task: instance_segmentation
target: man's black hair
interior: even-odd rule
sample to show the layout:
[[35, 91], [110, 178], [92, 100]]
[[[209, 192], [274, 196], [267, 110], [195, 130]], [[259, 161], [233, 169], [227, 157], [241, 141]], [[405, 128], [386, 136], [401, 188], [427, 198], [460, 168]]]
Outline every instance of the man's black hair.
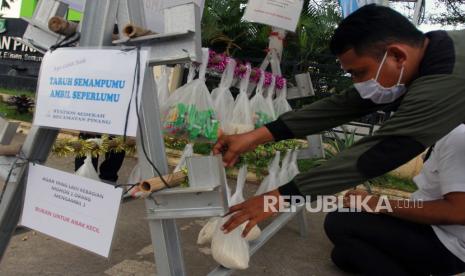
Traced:
[[390, 8], [373, 4], [362, 7], [343, 20], [335, 31], [330, 43], [330, 49], [333, 54], [340, 55], [353, 48], [358, 55], [367, 54], [371, 54], [381, 58], [384, 53], [387, 45], [393, 43], [404, 43], [416, 47], [422, 47], [426, 36], [419, 30], [404, 16]]

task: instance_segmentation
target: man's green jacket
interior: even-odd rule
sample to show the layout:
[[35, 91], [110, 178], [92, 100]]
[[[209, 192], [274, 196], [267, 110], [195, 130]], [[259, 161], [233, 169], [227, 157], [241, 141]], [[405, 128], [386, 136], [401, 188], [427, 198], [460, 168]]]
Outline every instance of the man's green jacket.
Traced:
[[[391, 104], [396, 110], [393, 116], [372, 136], [361, 139], [350, 148], [342, 152], [322, 165], [300, 174], [289, 184], [282, 186], [279, 190], [282, 195], [320, 195], [336, 193], [362, 183], [368, 179], [382, 175], [393, 170], [417, 156], [460, 124], [465, 122], [465, 30], [448, 32], [442, 31], [435, 31], [426, 34], [430, 41], [419, 69], [419, 76], [407, 87], [408, 91], [403, 97]], [[276, 141], [293, 138], [300, 138], [332, 128], [387, 107], [387, 105], [378, 105], [369, 100], [362, 99], [354, 88], [314, 103], [300, 110], [283, 114], [280, 118], [266, 126], [273, 135]]]

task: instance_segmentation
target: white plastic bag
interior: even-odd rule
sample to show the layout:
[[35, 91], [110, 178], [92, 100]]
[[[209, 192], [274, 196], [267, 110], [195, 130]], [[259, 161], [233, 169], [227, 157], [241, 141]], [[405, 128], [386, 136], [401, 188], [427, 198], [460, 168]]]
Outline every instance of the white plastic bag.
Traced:
[[89, 178], [97, 181], [101, 181], [98, 174], [95, 169], [92, 163], [92, 157], [91, 155], [87, 155], [82, 166], [74, 173], [77, 175], [83, 177]]
[[[245, 201], [243, 194], [243, 190], [246, 182], [247, 174], [247, 165], [243, 165], [240, 169], [237, 178], [237, 183], [235, 192], [232, 196], [230, 202], [231, 206], [233, 206], [241, 203]], [[256, 239], [260, 236], [261, 232], [260, 228], [256, 225], [250, 230], [250, 231], [246, 237], [247, 242], [248, 241], [252, 241]], [[240, 226], [240, 227], [243, 231], [248, 223], [248, 220]]]
[[233, 96], [231, 93], [230, 88], [233, 82], [236, 65], [236, 61], [233, 59], [229, 59], [227, 66], [223, 74], [219, 87], [213, 90], [211, 95], [213, 100], [214, 106], [220, 123], [220, 127], [225, 134], [234, 134], [234, 130], [231, 126], [231, 120], [233, 116], [235, 101]]
[[240, 89], [240, 93], [236, 100], [235, 106], [233, 111], [233, 115], [231, 123], [231, 126], [234, 134], [239, 134], [248, 132], [254, 129], [253, 117], [250, 102], [247, 93], [247, 89], [249, 84], [251, 71], [251, 65], [247, 64], [247, 68], [246, 73], [244, 77], [241, 81]]
[[240, 227], [235, 228], [231, 233], [225, 234], [223, 232], [220, 228], [224, 223], [226, 223], [230, 216], [220, 219], [217, 224], [217, 227], [213, 235], [211, 247], [212, 251], [212, 255], [215, 260], [220, 264], [225, 267], [231, 269], [247, 269], [248, 267], [250, 257], [249, 250], [249, 245], [246, 239], [241, 236], [243, 229]]
[[[220, 264], [227, 268], [234, 269], [247, 269], [250, 257], [249, 252], [248, 240], [242, 237], [242, 233], [244, 229], [244, 224], [236, 228], [231, 233], [225, 234], [221, 229], [222, 225], [227, 222], [231, 215], [217, 221], [211, 244], [212, 254], [213, 258]], [[231, 205], [235, 205], [244, 201], [243, 194], [243, 186], [244, 186], [247, 174], [247, 167], [245, 164], [240, 170], [238, 176], [236, 190], [232, 196], [230, 202]]]
[[141, 174], [141, 169], [139, 163], [137, 163], [135, 167], [132, 170], [128, 178], [127, 183], [132, 184], [138, 183], [142, 181], [143, 180]]
[[276, 189], [279, 187], [279, 183], [278, 179], [280, 170], [280, 157], [281, 155], [279, 151], [277, 151], [275, 156], [268, 166], [268, 174], [263, 180], [256, 192], [255, 194], [257, 195], [261, 195]]
[[260, 77], [259, 83], [258, 83], [255, 96], [251, 99], [251, 106], [253, 114], [253, 119], [255, 128], [259, 128], [263, 126], [268, 123], [272, 122], [274, 119], [274, 110], [269, 105], [263, 95], [263, 89], [265, 78], [265, 73], [263, 72]]
[[165, 134], [176, 137], [187, 138], [189, 141], [216, 142], [219, 134], [219, 125], [211, 96], [209, 91], [205, 83], [206, 68], [208, 63], [209, 53], [208, 49], [204, 47], [202, 63], [200, 69], [199, 78], [187, 84], [180, 89], [176, 90], [170, 97], [164, 110], [163, 117], [163, 129]]
[[273, 120], [276, 120], [276, 113], [274, 108], [273, 99], [275, 93], [276, 85], [276, 77], [274, 74], [272, 77], [272, 81], [270, 85], [267, 90], [267, 93], [265, 98], [267, 103], [272, 111]]
[[[217, 228], [222, 226], [217, 224], [221, 221], [221, 217], [211, 217], [207, 222], [202, 228], [198, 235], [197, 244], [201, 245], [212, 242], [213, 235]], [[229, 202], [231, 198], [229, 186], [226, 185], [226, 190], [227, 188], [226, 195], [227, 193], [228, 202]]]
[[186, 167], [186, 158], [191, 157], [192, 157], [194, 152], [193, 149], [193, 144], [190, 143], [186, 145], [184, 149], [179, 162], [173, 171], [173, 173], [180, 172], [182, 169]]
[[287, 151], [283, 159], [281, 168], [279, 174], [279, 186], [286, 184], [291, 181], [289, 173], [289, 167], [291, 160], [292, 155], [292, 151], [290, 150], [288, 151]]
[[212, 240], [213, 235], [215, 231], [218, 227], [217, 225], [220, 220], [221, 222], [221, 217], [211, 217], [207, 222], [202, 228], [198, 235], [197, 244], [202, 245], [211, 242]]
[[297, 160], [299, 151], [296, 148], [292, 153], [291, 160], [290, 162], [288, 172], [289, 170], [289, 181], [293, 180], [300, 172], [298, 166]]
[[273, 103], [277, 118], [283, 114], [292, 110], [292, 109], [287, 100], [287, 85], [285, 82], [284, 85], [282, 89], [278, 92], [278, 96], [276, 98]]
[[158, 98], [159, 106], [166, 106], [168, 100], [170, 95], [169, 90], [169, 70], [166, 66], [162, 66], [162, 71], [161, 76], [158, 82], [157, 89], [158, 87]]

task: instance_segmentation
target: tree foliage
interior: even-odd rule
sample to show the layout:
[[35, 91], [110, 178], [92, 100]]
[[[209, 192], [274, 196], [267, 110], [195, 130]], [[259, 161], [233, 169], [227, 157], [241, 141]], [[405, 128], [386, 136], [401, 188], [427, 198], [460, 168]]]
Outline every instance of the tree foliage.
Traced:
[[16, 0], [1, 0], [0, 7], [0, 9], [10, 9], [10, 4], [14, 2]]
[[440, 3], [444, 4], [446, 10], [438, 14], [432, 15], [431, 18], [432, 22], [439, 23], [443, 25], [458, 25], [465, 24], [465, 0], [436, 0]]
[[[289, 33], [286, 38], [282, 64], [283, 74], [290, 79], [297, 73], [310, 72], [317, 91], [324, 91], [344, 89], [350, 83], [343, 76], [343, 72], [337, 64], [336, 59], [329, 51], [329, 41], [338, 23], [341, 19], [337, 0], [304, 0], [304, 7], [295, 33]], [[202, 23], [202, 35], [203, 45], [211, 48], [218, 52], [224, 52], [233, 57], [251, 61], [258, 65], [266, 55], [266, 49], [268, 45], [268, 38], [272, 28], [265, 25], [246, 22], [242, 19], [248, 0], [206, 0], [206, 6]]]

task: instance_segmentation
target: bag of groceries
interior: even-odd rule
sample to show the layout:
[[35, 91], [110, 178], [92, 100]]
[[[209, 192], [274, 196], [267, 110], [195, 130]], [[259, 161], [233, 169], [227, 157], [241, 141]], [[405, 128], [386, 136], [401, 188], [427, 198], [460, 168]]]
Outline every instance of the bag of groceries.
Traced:
[[223, 73], [221, 81], [218, 88], [214, 89], [211, 94], [213, 101], [216, 113], [218, 117], [222, 131], [226, 134], [234, 134], [234, 131], [231, 126], [231, 121], [233, 114], [235, 103], [234, 97], [231, 93], [230, 88], [234, 79], [234, 75], [236, 66], [236, 61], [233, 59], [229, 59], [229, 61], [224, 72]]
[[244, 77], [241, 81], [240, 86], [240, 92], [236, 100], [236, 101], [231, 122], [231, 126], [232, 134], [240, 134], [248, 132], [254, 130], [253, 116], [252, 112], [249, 98], [247, 94], [247, 90], [249, 85], [251, 70], [251, 65], [247, 63], [246, 68], [246, 72]]
[[208, 89], [205, 83], [205, 76], [208, 63], [209, 53], [208, 49], [204, 47], [202, 62], [199, 72], [199, 78], [187, 83], [187, 84], [174, 92], [168, 100], [163, 115], [163, 130], [166, 135], [176, 137], [185, 138], [192, 142], [216, 142], [219, 134], [219, 122], [217, 118], [212, 99]]
[[255, 128], [259, 128], [263, 126], [268, 123], [272, 122], [274, 119], [274, 110], [269, 105], [266, 100], [264, 96], [264, 89], [265, 73], [262, 71], [260, 79], [258, 83], [255, 96], [251, 100], [251, 106], [253, 115], [253, 119]]
[[277, 118], [278, 117], [287, 112], [291, 111], [292, 109], [287, 100], [287, 84], [285, 83], [282, 89], [279, 91], [277, 96], [273, 103], [274, 105], [274, 109], [276, 113]]

